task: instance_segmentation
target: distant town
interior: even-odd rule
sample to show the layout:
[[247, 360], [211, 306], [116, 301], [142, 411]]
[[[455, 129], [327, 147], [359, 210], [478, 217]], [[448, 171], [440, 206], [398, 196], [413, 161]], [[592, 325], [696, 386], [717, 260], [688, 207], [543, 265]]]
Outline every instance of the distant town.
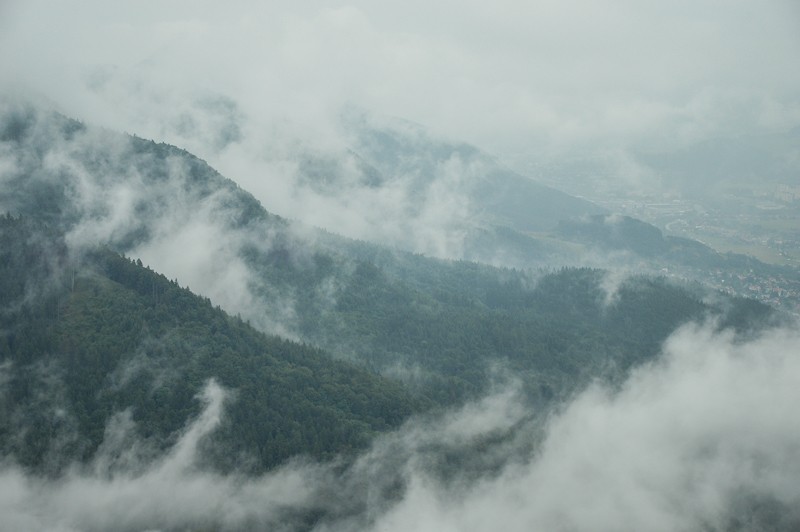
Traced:
[[662, 272], [670, 276], [694, 278], [726, 293], [753, 298], [782, 309], [800, 317], [800, 186], [778, 185], [769, 193], [757, 195], [739, 195], [724, 199], [727, 205], [736, 205], [736, 209], [720, 210], [688, 200], [656, 198], [588, 198], [610, 210], [640, 219], [657, 226], [667, 235], [686, 237], [699, 241], [722, 253], [729, 252], [752, 256], [767, 264], [784, 267], [765, 271], [732, 272], [719, 269], [709, 271], [700, 269]]

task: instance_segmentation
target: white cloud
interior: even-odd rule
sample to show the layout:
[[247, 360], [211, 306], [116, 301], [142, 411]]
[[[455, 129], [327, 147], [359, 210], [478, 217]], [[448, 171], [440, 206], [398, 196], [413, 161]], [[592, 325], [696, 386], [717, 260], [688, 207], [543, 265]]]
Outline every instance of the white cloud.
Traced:
[[314, 489], [315, 467], [279, 470], [259, 480], [251, 481], [233, 475], [225, 477], [197, 470], [197, 444], [218, 425], [225, 397], [224, 391], [211, 380], [201, 396], [207, 405], [200, 417], [190, 425], [172, 450], [161, 459], [151, 463], [140, 472], [98, 471], [96, 467], [85, 470], [75, 469], [58, 482], [27, 476], [16, 467], [6, 467], [0, 475], [1, 510], [0, 530], [52, 530], [65, 531], [167, 529], [204, 526], [211, 523], [224, 529], [236, 528], [254, 522], [280, 530], [281, 507], [287, 504], [299, 506]]
[[[527, 466], [512, 465], [500, 476], [475, 484], [463, 493], [444, 490], [432, 476], [419, 472], [402, 502], [381, 518], [375, 530], [483, 530], [499, 528], [506, 530], [671, 530], [724, 529], [736, 518], [756, 529], [759, 519], [789, 519], [796, 524], [800, 490], [797, 484], [800, 432], [793, 420], [798, 393], [796, 383], [800, 375], [800, 337], [796, 331], [774, 331], [760, 339], [740, 344], [729, 334], [716, 335], [708, 329], [691, 326], [678, 331], [666, 344], [664, 361], [639, 369], [619, 393], [595, 386], [584, 393], [549, 424], [546, 441]], [[750, 513], [764, 500], [777, 502], [775, 515]]]

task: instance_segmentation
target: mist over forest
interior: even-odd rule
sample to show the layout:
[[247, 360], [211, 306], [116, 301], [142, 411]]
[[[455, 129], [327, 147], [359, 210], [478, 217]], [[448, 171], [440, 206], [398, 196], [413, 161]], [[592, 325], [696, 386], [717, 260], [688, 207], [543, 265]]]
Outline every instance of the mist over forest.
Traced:
[[800, 433], [794, 406], [800, 402], [800, 141], [800, 8], [792, 1], [679, 2], [662, 5], [584, 0], [487, 3], [263, 2], [22, 2], [0, 3], [0, 531], [194, 530], [374, 531], [413, 530], [662, 530], [755, 531], [800, 529]]

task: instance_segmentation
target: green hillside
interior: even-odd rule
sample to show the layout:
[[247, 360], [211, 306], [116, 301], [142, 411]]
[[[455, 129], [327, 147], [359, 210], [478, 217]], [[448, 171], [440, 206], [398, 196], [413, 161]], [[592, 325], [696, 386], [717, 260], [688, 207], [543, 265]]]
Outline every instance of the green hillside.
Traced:
[[[636, 276], [619, 280], [618, 286], [609, 286], [609, 274], [601, 270], [566, 268], [555, 271], [533, 272], [495, 268], [462, 261], [450, 262], [388, 252], [370, 245], [349, 251], [360, 259], [354, 272], [341, 277], [335, 307], [316, 313], [312, 303], [303, 313], [302, 331], [309, 339], [333, 352], [355, 355], [364, 365], [422, 386], [427, 396], [448, 404], [483, 393], [501, 373], [519, 379], [532, 400], [547, 402], [550, 398], [572, 393], [594, 378], [622, 379], [628, 369], [657, 355], [665, 338], [683, 323], [719, 315], [721, 327], [733, 326], [742, 329], [768, 320], [772, 309], [749, 300], [721, 297], [712, 305], [701, 287], [679, 287], [664, 279]], [[313, 281], [308, 270], [303, 284], [311, 294], [315, 283], [324, 283], [324, 275]]]
[[397, 384], [343, 362], [335, 361], [317, 349], [263, 334], [164, 277], [107, 249], [98, 249], [79, 261], [70, 260], [60, 234], [27, 220], [4, 217], [0, 219], [0, 278], [1, 282], [0, 347], [4, 381], [0, 421], [0, 449], [26, 466], [57, 468], [75, 459], [89, 460], [103, 439], [106, 426], [112, 416], [130, 408], [138, 435], [159, 450], [171, 444], [182, 427], [201, 410], [196, 396], [211, 377], [232, 394], [226, 406], [226, 421], [210, 441], [206, 453], [216, 467], [266, 469], [300, 453], [322, 458], [362, 447], [377, 433], [396, 426], [420, 405]]

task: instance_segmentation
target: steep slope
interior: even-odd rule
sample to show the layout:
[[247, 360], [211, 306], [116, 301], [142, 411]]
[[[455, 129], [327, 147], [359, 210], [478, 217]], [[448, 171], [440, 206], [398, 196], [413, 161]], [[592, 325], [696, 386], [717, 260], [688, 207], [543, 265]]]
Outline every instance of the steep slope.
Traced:
[[80, 260], [70, 258], [60, 234], [31, 221], [0, 217], [0, 350], [3, 386], [0, 390], [0, 451], [25, 465], [54, 471], [74, 460], [90, 460], [105, 440], [138, 437], [151, 446], [140, 451], [157, 452], [174, 442], [179, 430], [201, 410], [197, 396], [210, 378], [230, 392], [223, 426], [205, 444], [205, 456], [214, 467], [259, 470], [274, 466], [299, 453], [323, 458], [363, 447], [378, 432], [397, 426], [419, 405], [398, 385], [342, 362], [336, 362], [319, 350], [260, 333], [162, 276], [106, 249], [93, 250]]

